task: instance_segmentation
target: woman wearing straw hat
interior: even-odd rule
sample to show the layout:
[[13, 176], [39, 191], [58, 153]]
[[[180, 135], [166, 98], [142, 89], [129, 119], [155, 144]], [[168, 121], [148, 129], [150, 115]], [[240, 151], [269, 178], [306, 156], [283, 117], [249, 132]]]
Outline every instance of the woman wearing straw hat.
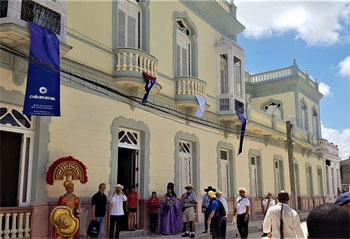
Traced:
[[127, 199], [127, 198], [124, 194], [122, 190], [123, 190], [123, 186], [119, 184], [115, 185], [115, 190], [113, 194], [110, 199], [110, 221], [109, 238], [119, 238], [120, 228], [122, 221], [124, 213], [123, 206], [123, 202], [128, 200]]

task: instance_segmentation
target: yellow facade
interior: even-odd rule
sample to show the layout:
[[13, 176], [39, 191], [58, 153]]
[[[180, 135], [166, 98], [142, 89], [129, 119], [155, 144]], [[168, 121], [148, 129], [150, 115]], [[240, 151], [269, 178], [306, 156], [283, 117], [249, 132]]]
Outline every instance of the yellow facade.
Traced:
[[[300, 90], [301, 84], [312, 80], [294, 75], [280, 77], [270, 81], [253, 82], [248, 76], [242, 83], [252, 92], [244, 92], [244, 110], [248, 120], [243, 152], [238, 156], [240, 125], [235, 111], [224, 118], [220, 114], [218, 92], [220, 78], [217, 73], [220, 66], [217, 44], [221, 41], [227, 41], [229, 46], [240, 53], [233, 53], [244, 57], [244, 53], [236, 43], [235, 38], [227, 39], [227, 28], [201, 15], [201, 9], [195, 10], [181, 1], [150, 1], [147, 5], [149, 26], [141, 25], [149, 29], [149, 50], [135, 49], [135, 55], [141, 55], [148, 59], [152, 56], [157, 60], [156, 71], [160, 92], [152, 92], [149, 101], [154, 105], [170, 108], [162, 111], [135, 102], [89, 84], [78, 78], [61, 73], [61, 117], [51, 117], [48, 123], [48, 133], [40, 130], [42, 118], [34, 117], [34, 134], [37, 140], [46, 135], [49, 139], [40, 145], [34, 145], [33, 164], [42, 175], [55, 160], [70, 155], [82, 161], [88, 167], [88, 183], [83, 185], [77, 182], [75, 186], [75, 193], [84, 199], [86, 204], [102, 182], [107, 183], [107, 194], [111, 192], [117, 177], [118, 156], [113, 155], [114, 150], [118, 149], [118, 138], [113, 138], [120, 128], [113, 128], [115, 120], [121, 118], [128, 123], [122, 127], [146, 133], [132, 126], [136, 124], [145, 125], [149, 134], [149, 142], [141, 141], [140, 152], [148, 155], [139, 156], [146, 166], [140, 169], [140, 175], [146, 179], [140, 187], [142, 200], [148, 199], [150, 192], [155, 191], [159, 194], [165, 193], [167, 183], [180, 181], [177, 175], [183, 170], [179, 167], [178, 142], [176, 137], [180, 136], [180, 140], [191, 141], [199, 153], [192, 153], [193, 166], [195, 190], [200, 199], [209, 185], [221, 189], [222, 171], [218, 151], [224, 145], [223, 149], [233, 153], [231, 161], [228, 198], [232, 201], [237, 195], [237, 187], [245, 187], [251, 200], [258, 200], [269, 192], [277, 194], [275, 167], [275, 160], [282, 160], [281, 181], [284, 190], [290, 191], [290, 183], [288, 157], [286, 143], [286, 121], [292, 116], [300, 118], [297, 105], [303, 98], [307, 106], [309, 131], [305, 132], [295, 123], [294, 146], [294, 156], [298, 166], [299, 198], [321, 197], [317, 175], [319, 169], [323, 170], [323, 163], [317, 139], [308, 139], [315, 136], [312, 130], [312, 107], [320, 112], [319, 101], [321, 97], [316, 84], [305, 88], [309, 94], [303, 94]], [[113, 1], [68, 1], [66, 10], [67, 14], [65, 42], [60, 41], [72, 48], [61, 58], [61, 67], [83, 78], [96, 81], [111, 89], [120, 91], [130, 96], [142, 97], [144, 93], [144, 81], [140, 68], [141, 62], [124, 64], [118, 72], [116, 62], [120, 60], [116, 54], [116, 13], [118, 9]], [[198, 75], [194, 76], [199, 81], [206, 83], [205, 94], [207, 105], [203, 119], [196, 120], [190, 117], [197, 108], [177, 104], [176, 98], [178, 94], [175, 76], [174, 47], [176, 24], [173, 15], [177, 13], [184, 19], [192, 24], [196, 31], [197, 55], [191, 58], [197, 60]], [[1, 104], [13, 104], [21, 108], [23, 103], [18, 103], [17, 94], [24, 98], [26, 78], [21, 86], [14, 83], [12, 68], [0, 66], [0, 82], [1, 92], [6, 92], [7, 98], [0, 96]], [[53, 186], [45, 184], [44, 179], [37, 180], [34, 175], [31, 183], [36, 186], [33, 190], [31, 203], [42, 202], [52, 202], [63, 193], [62, 181], [56, 181]], [[263, 109], [264, 104], [272, 99], [283, 103], [283, 119], [276, 119]], [[256, 183], [259, 193], [253, 196], [251, 159], [252, 155], [260, 159], [258, 178]], [[244, 29], [237, 20], [226, 12], [221, 12], [224, 16], [232, 18], [232, 28], [237, 28], [228, 35], [236, 35]], [[312, 195], [308, 192], [306, 166], [312, 166]], [[117, 82], [121, 78], [125, 81], [136, 82], [142, 86], [130, 88]], [[185, 91], [192, 104], [197, 105], [193, 92]], [[259, 93], [259, 87], [266, 87], [267, 83], [272, 85], [271, 89]], [[224, 11], [217, 2], [213, 1], [219, 12]], [[128, 72], [127, 77], [118, 75], [121, 71]], [[46, 193], [41, 194], [37, 191], [44, 188]], [[293, 64], [290, 68], [292, 72], [297, 65]], [[130, 57], [129, 52], [120, 57]], [[45, 163], [37, 160], [44, 157]], [[289, 83], [292, 88], [284, 87]]]

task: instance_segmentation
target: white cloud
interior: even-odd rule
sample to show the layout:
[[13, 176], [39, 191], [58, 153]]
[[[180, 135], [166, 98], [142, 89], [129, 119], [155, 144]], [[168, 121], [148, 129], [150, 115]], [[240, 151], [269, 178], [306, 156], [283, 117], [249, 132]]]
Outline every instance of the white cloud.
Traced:
[[347, 159], [350, 155], [350, 128], [347, 128], [340, 132], [339, 130], [330, 128], [326, 128], [322, 123], [321, 126], [322, 137], [335, 144], [338, 145], [339, 151], [339, 156], [343, 159]]
[[347, 56], [344, 60], [340, 62], [338, 66], [339, 68], [339, 74], [346, 77], [346, 76], [349, 77], [350, 75], [350, 56]]
[[330, 86], [324, 83], [325, 82], [320, 82], [319, 85], [319, 90], [324, 96], [328, 96], [332, 94], [331, 91]]
[[308, 45], [330, 45], [339, 41], [340, 36], [339, 31], [343, 28], [341, 24], [341, 19], [347, 19], [349, 11], [345, 1], [268, 1], [258, 0], [252, 1], [242, 0], [234, 1], [237, 6], [237, 19], [245, 25], [246, 29], [244, 35], [249, 38], [257, 38], [270, 37], [273, 35], [279, 35], [291, 31], [296, 31], [296, 38], [303, 39]]

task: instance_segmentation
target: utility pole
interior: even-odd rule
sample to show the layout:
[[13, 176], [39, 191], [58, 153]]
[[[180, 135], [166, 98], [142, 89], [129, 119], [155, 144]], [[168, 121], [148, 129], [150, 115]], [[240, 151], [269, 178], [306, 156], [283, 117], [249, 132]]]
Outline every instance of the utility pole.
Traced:
[[294, 159], [293, 150], [292, 131], [292, 127], [293, 127], [290, 121], [287, 121], [286, 124], [287, 139], [288, 153], [289, 171], [290, 179], [291, 191], [291, 195], [290, 200], [291, 198], [291, 204], [292, 208], [296, 210], [297, 208], [297, 203], [295, 182], [294, 171]]

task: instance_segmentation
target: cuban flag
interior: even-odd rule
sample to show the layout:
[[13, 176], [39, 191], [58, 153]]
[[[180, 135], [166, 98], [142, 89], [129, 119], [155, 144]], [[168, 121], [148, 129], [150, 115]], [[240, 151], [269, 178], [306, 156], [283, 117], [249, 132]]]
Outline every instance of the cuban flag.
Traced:
[[146, 82], [145, 89], [146, 92], [143, 98], [142, 102], [143, 104], [147, 103], [149, 95], [150, 92], [152, 88], [156, 82], [156, 77], [153, 77], [144, 72], [143, 71], [143, 75], [144, 77]]

